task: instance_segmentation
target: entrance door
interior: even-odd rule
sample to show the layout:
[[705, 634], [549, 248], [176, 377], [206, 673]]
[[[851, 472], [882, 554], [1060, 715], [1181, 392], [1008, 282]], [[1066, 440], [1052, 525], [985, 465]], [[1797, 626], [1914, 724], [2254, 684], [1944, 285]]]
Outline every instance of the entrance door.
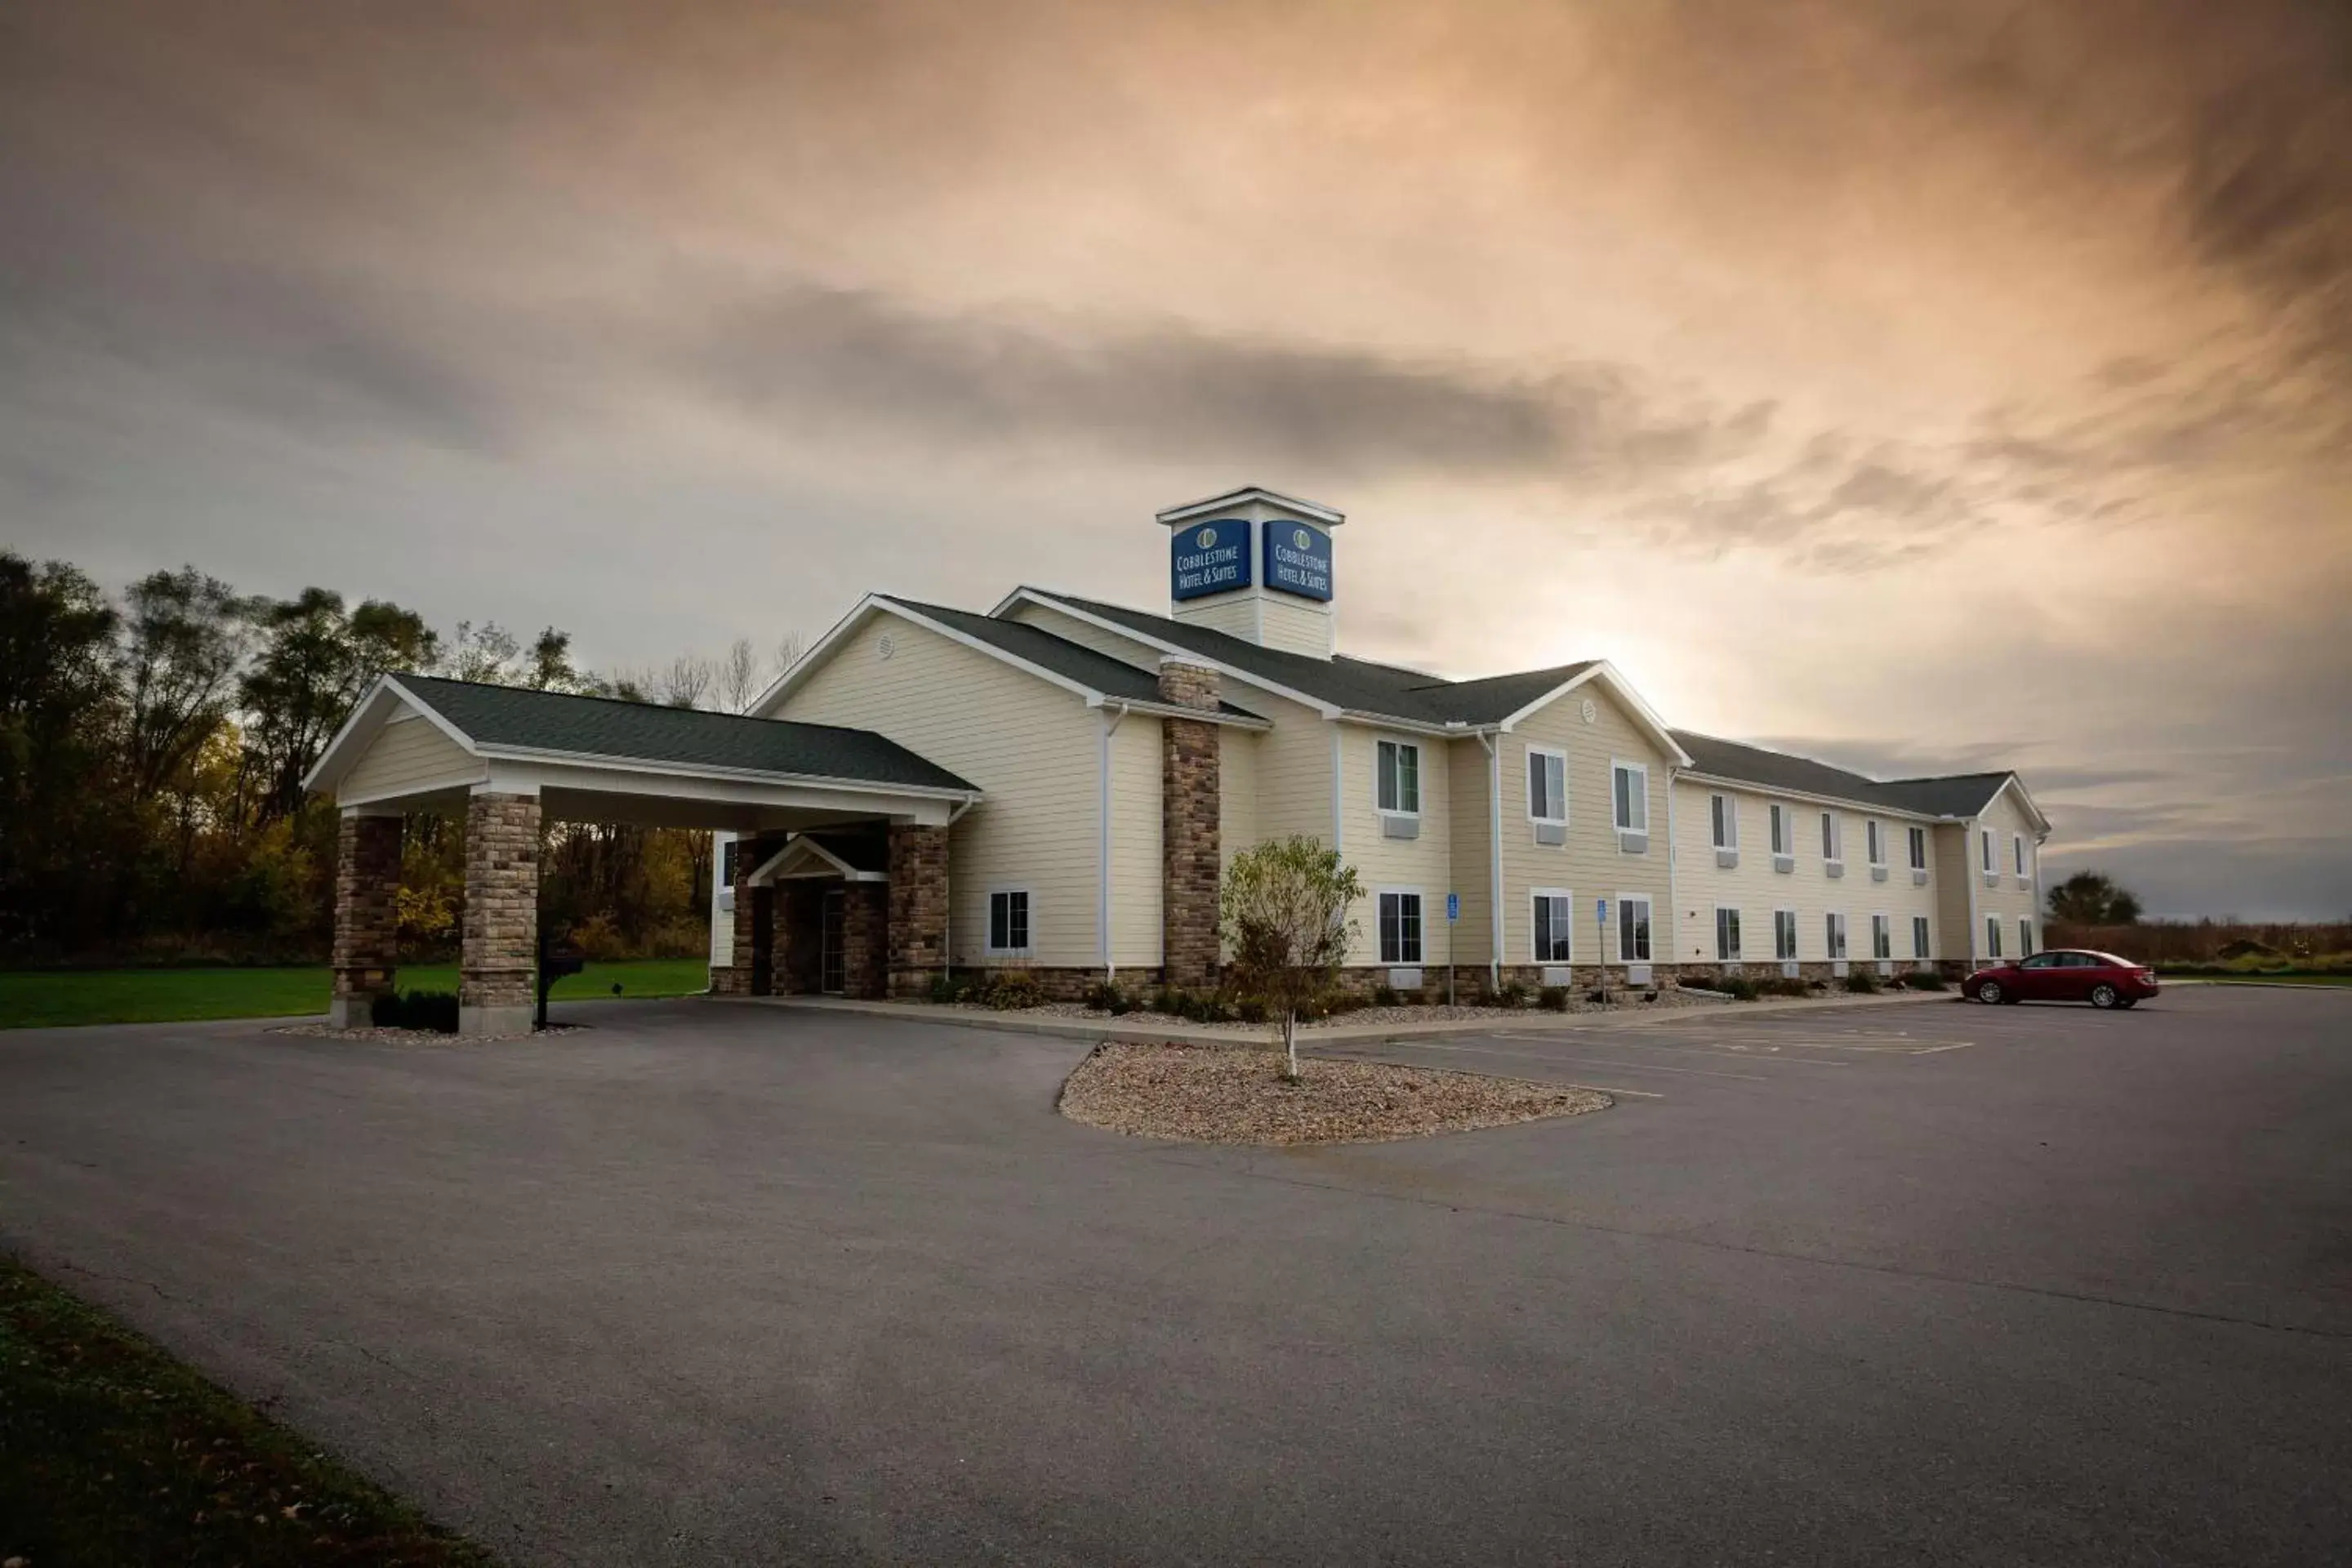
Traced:
[[822, 894], [820, 915], [820, 989], [824, 994], [845, 994], [845, 960], [844, 947], [845, 896], [841, 889], [829, 889]]

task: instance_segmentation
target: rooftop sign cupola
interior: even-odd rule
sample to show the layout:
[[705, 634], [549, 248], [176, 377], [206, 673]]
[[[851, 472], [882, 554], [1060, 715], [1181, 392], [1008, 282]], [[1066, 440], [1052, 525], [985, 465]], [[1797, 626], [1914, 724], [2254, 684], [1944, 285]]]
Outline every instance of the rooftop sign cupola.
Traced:
[[1345, 521], [1343, 514], [1328, 507], [1253, 487], [1160, 511], [1157, 520], [1171, 530], [1171, 616], [1271, 647], [1328, 659], [1336, 648], [1332, 531]]

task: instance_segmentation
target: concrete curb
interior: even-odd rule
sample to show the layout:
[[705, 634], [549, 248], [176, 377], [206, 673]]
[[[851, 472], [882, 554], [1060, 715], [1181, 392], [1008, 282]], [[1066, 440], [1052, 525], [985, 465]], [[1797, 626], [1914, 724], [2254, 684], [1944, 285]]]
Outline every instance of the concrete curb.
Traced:
[[[1859, 1011], [1889, 1006], [1963, 1000], [1954, 993], [1905, 993], [1900, 994], [1817, 999], [1774, 999], [1706, 1007], [1605, 1014], [1554, 1015], [1533, 1009], [1507, 1016], [1380, 1025], [1342, 1025], [1300, 1032], [1300, 1048], [1433, 1037], [1541, 1031], [1573, 1033], [1581, 1030], [1661, 1026], [1720, 1011], [1745, 1016], [1797, 1011]], [[807, 997], [713, 997], [710, 1001], [1078, 1039], [1198, 1044], [1244, 1044], [1272, 1037], [1272, 1029], [1257, 1035], [1223, 1027], [1128, 1023], [1122, 1020], [1002, 1013], [933, 1005]]]

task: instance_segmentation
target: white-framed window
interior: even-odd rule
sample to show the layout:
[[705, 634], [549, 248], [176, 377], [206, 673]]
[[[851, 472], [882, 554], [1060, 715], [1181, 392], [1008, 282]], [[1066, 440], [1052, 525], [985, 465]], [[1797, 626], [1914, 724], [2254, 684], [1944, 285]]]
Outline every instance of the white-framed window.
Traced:
[[1647, 811], [1647, 768], [1645, 764], [1612, 761], [1612, 789], [1614, 826], [1621, 833], [1646, 834], [1648, 830]]
[[2018, 924], [2018, 951], [2021, 957], [2030, 956], [2036, 951], [2033, 942], [2033, 928], [2030, 920], [2020, 918]]
[[1559, 749], [1531, 745], [1527, 748], [1528, 773], [1528, 815], [1534, 823], [1562, 826], [1568, 822], [1567, 772], [1567, 752]]
[[1847, 955], [1847, 919], [1843, 913], [1830, 912], [1825, 917], [1825, 932], [1829, 958], [1833, 961], [1845, 959]]
[[1777, 856], [1792, 855], [1792, 828], [1789, 808], [1781, 803], [1774, 802], [1769, 805], [1768, 811], [1769, 824], [1771, 853]]
[[1930, 921], [1928, 917], [1916, 914], [1911, 921], [1914, 952], [1914, 959], [1926, 960], [1931, 957]]
[[1026, 956], [1034, 951], [1031, 921], [1031, 892], [1026, 887], [992, 889], [989, 894], [989, 915], [985, 952], [990, 956]]
[[1712, 844], [1715, 848], [1736, 850], [1738, 847], [1738, 823], [1736, 798], [1719, 793], [1710, 795]]
[[1718, 906], [1716, 910], [1716, 949], [1718, 961], [1736, 962], [1741, 959], [1740, 911], [1738, 908]]
[[1987, 956], [1995, 959], [2002, 958], [2000, 923], [1998, 916], [1987, 915], [1986, 920]]
[[1997, 873], [1997, 868], [1995, 846], [1996, 840], [1994, 831], [1989, 827], [1981, 831], [1981, 869], [1988, 874]]
[[1381, 813], [1401, 816], [1418, 816], [1421, 806], [1420, 773], [1421, 748], [1413, 742], [1382, 739], [1376, 743], [1376, 806]]
[[1910, 868], [1915, 870], [1924, 870], [1927, 868], [1927, 829], [1920, 826], [1911, 826], [1908, 829], [1908, 857]]
[[1824, 810], [1820, 815], [1822, 855], [1825, 863], [1842, 863], [1842, 824], [1837, 813]]
[[1873, 958], [1879, 960], [1889, 960], [1893, 957], [1891, 926], [1891, 918], [1884, 913], [1872, 915]]
[[1385, 889], [1377, 894], [1380, 960], [1385, 965], [1420, 965], [1423, 961], [1423, 899], [1420, 891], [1406, 889]]
[[1795, 961], [1798, 956], [1798, 913], [1795, 910], [1774, 910], [1774, 945], [1775, 958], [1781, 961]]
[[2014, 874], [2021, 879], [2029, 876], [2026, 837], [2021, 835], [2013, 835], [2013, 852]]
[[1875, 867], [1885, 866], [1885, 862], [1883, 826], [1877, 818], [1866, 819], [1866, 840], [1867, 864]]
[[1619, 957], [1622, 963], [1649, 963], [1652, 959], [1652, 900], [1645, 895], [1621, 894], [1619, 898]]
[[1572, 954], [1573, 894], [1569, 889], [1538, 889], [1532, 890], [1532, 959], [1536, 963], [1570, 963]]

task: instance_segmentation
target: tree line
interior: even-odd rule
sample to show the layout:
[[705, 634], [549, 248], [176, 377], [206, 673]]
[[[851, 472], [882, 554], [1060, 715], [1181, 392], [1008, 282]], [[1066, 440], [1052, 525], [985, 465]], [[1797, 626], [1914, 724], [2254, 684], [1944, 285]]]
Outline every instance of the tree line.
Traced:
[[[599, 673], [576, 667], [569, 634], [551, 626], [527, 641], [492, 622], [461, 623], [446, 637], [399, 604], [310, 586], [288, 600], [244, 594], [192, 566], [149, 574], [111, 597], [80, 567], [0, 550], [0, 961], [317, 961], [331, 941], [335, 807], [305, 793], [301, 780], [379, 675], [401, 672], [741, 711], [798, 648], [793, 637], [765, 652], [740, 637], [719, 658], [683, 654], [666, 667]], [[700, 952], [707, 932], [709, 838], [702, 832], [560, 823], [549, 826], [542, 887], [546, 919], [603, 958]], [[404, 952], [415, 958], [454, 949], [463, 908], [462, 823], [420, 816], [408, 824], [401, 907]]]

